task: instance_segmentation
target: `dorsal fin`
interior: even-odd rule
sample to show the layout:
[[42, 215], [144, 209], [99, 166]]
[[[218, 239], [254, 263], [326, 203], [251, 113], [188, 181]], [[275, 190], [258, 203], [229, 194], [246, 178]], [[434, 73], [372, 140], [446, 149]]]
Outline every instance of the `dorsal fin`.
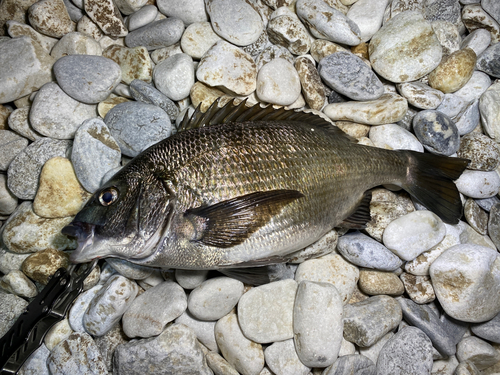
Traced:
[[308, 112], [292, 110], [288, 110], [283, 107], [276, 107], [272, 105], [265, 105], [258, 103], [248, 108], [246, 99], [238, 103], [238, 98], [230, 101], [222, 107], [219, 107], [220, 97], [212, 103], [206, 112], [201, 112], [201, 103], [196, 109], [194, 113], [189, 117], [187, 111], [179, 127], [178, 132], [207, 126], [232, 122], [257, 121], [291, 121], [304, 122], [310, 125], [322, 128], [333, 132], [337, 135], [350, 139], [349, 136], [326, 119], [312, 112]]

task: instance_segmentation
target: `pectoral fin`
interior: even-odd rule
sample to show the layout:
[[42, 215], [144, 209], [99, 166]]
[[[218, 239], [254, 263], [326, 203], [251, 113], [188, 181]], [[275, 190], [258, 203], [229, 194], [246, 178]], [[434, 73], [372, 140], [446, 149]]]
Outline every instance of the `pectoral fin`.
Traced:
[[371, 192], [367, 191], [364, 195], [356, 209], [355, 212], [348, 217], [341, 223], [337, 226], [350, 229], [362, 229], [366, 228], [366, 224], [371, 220], [370, 211], [370, 204], [372, 196]]
[[265, 192], [257, 192], [220, 202], [210, 206], [194, 208], [186, 211], [184, 215], [193, 225], [197, 233], [195, 240], [199, 241], [207, 245], [223, 248], [227, 248], [240, 244], [244, 241], [253, 233], [268, 223], [272, 217], [279, 213], [283, 207], [297, 199], [303, 197], [303, 194], [294, 190], [274, 190]]

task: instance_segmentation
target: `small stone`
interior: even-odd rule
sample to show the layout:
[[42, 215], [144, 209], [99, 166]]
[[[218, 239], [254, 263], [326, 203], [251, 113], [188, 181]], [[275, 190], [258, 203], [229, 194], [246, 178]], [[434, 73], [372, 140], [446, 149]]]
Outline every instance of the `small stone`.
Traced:
[[331, 119], [335, 121], [342, 120], [355, 122], [363, 124], [373, 125], [390, 124], [402, 120], [408, 108], [408, 103], [406, 99], [396, 94], [386, 93], [379, 97], [378, 99], [364, 102], [349, 102], [330, 104], [324, 107], [324, 113]]
[[287, 255], [289, 258], [288, 263], [302, 263], [307, 260], [320, 257], [334, 252], [337, 245], [338, 235], [335, 229], [333, 229], [317, 241], [303, 249], [293, 253]]
[[404, 285], [405, 290], [413, 302], [420, 304], [424, 304], [429, 303], [435, 300], [435, 295], [433, 287], [429, 276], [416, 276], [405, 272], [400, 275], [400, 279], [401, 279]]
[[[99, 43], [103, 51], [105, 50], [112, 45], [117, 45], [123, 47], [125, 47], [125, 39], [124, 37], [116, 38], [117, 39], [105, 35], [99, 39]], [[115, 88], [114, 92], [117, 89]]]
[[359, 276], [359, 269], [345, 260], [341, 255], [335, 254], [331, 254], [318, 259], [310, 259], [300, 264], [296, 272], [295, 279], [298, 283], [305, 280], [310, 281], [324, 283], [324, 282], [333, 284], [341, 296], [343, 304], [347, 303], [353, 295]]
[[48, 357], [47, 362], [51, 374], [65, 374], [69, 373], [77, 375], [89, 374], [96, 375], [106, 373], [106, 368], [99, 350], [91, 336], [84, 332], [76, 332], [71, 334], [68, 338], [59, 343], [51, 352]]
[[466, 202], [464, 206], [464, 215], [467, 221], [479, 234], [483, 235], [487, 235], [488, 214], [480, 208], [474, 200], [469, 198]]
[[440, 105], [436, 109], [436, 110], [443, 113], [451, 118], [458, 116], [465, 111], [469, 103], [466, 99], [453, 93], [454, 94], [445, 94], [443, 100]]
[[337, 121], [335, 125], [347, 134], [357, 139], [366, 138], [368, 135], [371, 128], [371, 126], [345, 121]]
[[397, 296], [404, 293], [404, 288], [403, 284], [396, 274], [391, 272], [386, 272], [371, 270], [360, 270], [359, 283], [358, 283], [360, 290], [368, 295], [382, 295]]
[[459, 135], [464, 135], [469, 133], [476, 129], [479, 124], [480, 119], [479, 104], [479, 100], [476, 100], [469, 103], [463, 112], [458, 115], [452, 119], [455, 123], [458, 130]]
[[406, 149], [419, 152], [423, 152], [423, 146], [413, 134], [396, 124], [387, 124], [385, 125], [371, 126], [369, 133], [369, 138], [376, 147], [393, 150], [394, 149]]
[[440, 91], [432, 88], [425, 84], [421, 82], [415, 81], [417, 82], [410, 82], [399, 84], [398, 83], [397, 88], [401, 95], [407, 99], [409, 104], [421, 109], [436, 109], [442, 102], [444, 98], [444, 94]]
[[166, 112], [154, 105], [137, 102], [125, 102], [113, 107], [107, 114], [104, 120], [112, 135], [120, 147], [122, 153], [127, 156], [134, 157], [148, 147], [170, 136], [172, 131], [172, 125]]
[[341, 357], [334, 363], [323, 372], [322, 375], [345, 375], [349, 374], [366, 375], [376, 375], [376, 370], [375, 363], [366, 357], [362, 355], [354, 354], [346, 355]]
[[433, 362], [432, 355], [432, 344], [430, 340], [420, 329], [413, 327], [405, 327], [393, 336], [384, 346], [380, 353], [377, 363], [377, 374], [381, 375], [398, 373], [402, 374], [406, 373], [411, 374], [430, 374]]
[[279, 58], [287, 61], [293, 65], [294, 63], [294, 59], [291, 53], [285, 48], [281, 46], [271, 44], [271, 45], [266, 47], [255, 59], [255, 63], [258, 72], [265, 65], [275, 59]]
[[[303, 281], [299, 283], [296, 296], [293, 313], [293, 327], [295, 347], [298, 357], [303, 364], [310, 367], [326, 367], [334, 363], [338, 356], [342, 341], [342, 330], [343, 324], [342, 320], [343, 310], [343, 305], [341, 297], [336, 288], [331, 283], [320, 283], [308, 281]], [[267, 361], [269, 347], [265, 352]], [[276, 373], [271, 365], [267, 362], [271, 369]]]
[[167, 96], [170, 100], [176, 101], [181, 100], [189, 96], [191, 88], [194, 84], [195, 78], [194, 66], [192, 58], [186, 54], [182, 53], [180, 54], [176, 54], [164, 60], [157, 65], [154, 70], [154, 82], [157, 89]]
[[49, 248], [30, 255], [30, 256], [26, 258], [22, 265], [22, 272], [35, 281], [45, 285], [47, 284], [53, 274], [54, 275], [59, 268], [67, 268], [69, 265], [69, 258], [68, 254], [62, 251]]
[[38, 1], [29, 8], [28, 13], [29, 22], [34, 29], [41, 33], [52, 37], [59, 38], [70, 32], [75, 31], [76, 25], [71, 19], [69, 15], [63, 0], [43, 0]]
[[211, 370], [213, 370], [215, 374], [228, 375], [240, 375], [222, 356], [215, 352], [209, 351], [205, 356], [207, 363]]
[[481, 97], [479, 101], [479, 109], [481, 116], [481, 121], [485, 134], [493, 138], [496, 142], [500, 141], [500, 128], [499, 124], [500, 114], [500, 82], [497, 82], [490, 86], [490, 87]]
[[482, 71], [488, 74], [493, 77], [500, 78], [500, 65], [498, 61], [500, 57], [500, 47], [498, 43], [488, 48], [478, 57], [477, 62], [477, 69]]
[[148, 0], [116, 0], [115, 2], [119, 10], [125, 15], [130, 15], [140, 10], [142, 7], [146, 5], [147, 1]]
[[[222, 91], [218, 89], [205, 84], [197, 80], [191, 89], [190, 96], [192, 108], [190, 110], [192, 116], [195, 107], [196, 109], [200, 104], [200, 111], [206, 111], [215, 100], [219, 99], [225, 103], [234, 100], [234, 97], [226, 94]], [[178, 116], [178, 120], [182, 121], [182, 119], [185, 113], [183, 110]], [[222, 103], [218, 104], [222, 106]]]
[[417, 137], [423, 145], [425, 149], [434, 154], [449, 156], [457, 152], [460, 145], [460, 137], [456, 125], [447, 115], [435, 110], [425, 110], [418, 113], [413, 119], [413, 128]]
[[79, 32], [72, 32], [65, 35], [56, 43], [54, 47], [51, 51], [51, 56], [57, 59], [67, 55], [77, 54], [88, 55], [94, 55], [98, 56], [102, 55], [102, 49], [98, 42], [93, 38], [87, 34]]
[[473, 31], [468, 34], [462, 41], [460, 46], [462, 49], [469, 48], [473, 49], [478, 57], [490, 45], [491, 41], [491, 33], [485, 29], [481, 28]]
[[500, 353], [497, 352], [494, 347], [485, 341], [473, 336], [465, 337], [457, 344], [457, 359], [461, 362], [467, 361], [472, 363], [476, 366], [478, 370], [484, 370], [498, 362], [500, 359]]
[[0, 292], [0, 337], [4, 336], [14, 324], [19, 316], [23, 313], [28, 304], [24, 299], [12, 294]]
[[[239, 48], [221, 39], [211, 47], [204, 55], [199, 64], [196, 72], [196, 76], [199, 81], [211, 86], [219, 86], [237, 95], [250, 95], [256, 88], [256, 81], [257, 75], [256, 66], [251, 56], [243, 51]], [[299, 81], [297, 76], [297, 83]]]
[[38, 42], [41, 45], [50, 53], [51, 50], [58, 41], [56, 38], [45, 36], [41, 34], [28, 25], [14, 20], [10, 20], [6, 22], [8, 33], [12, 38], [23, 36], [27, 36]]
[[447, 56], [459, 50], [460, 46], [461, 38], [459, 29], [456, 25], [451, 22], [442, 20], [438, 20], [433, 22], [432, 23], [432, 27], [443, 49], [443, 56]]
[[126, 84], [130, 84], [135, 79], [139, 79], [147, 82], [151, 82], [153, 73], [153, 65], [146, 48], [142, 46], [131, 48], [124, 47], [117, 45], [112, 45], [103, 51], [103, 56], [112, 60], [120, 66], [121, 70], [121, 80]]
[[[264, 31], [255, 42], [249, 45], [241, 47], [243, 51], [249, 54], [253, 59], [257, 59], [257, 58], [268, 46], [272, 47], [276, 45], [271, 44], [268, 37], [267, 31]], [[291, 55], [290, 51], [289, 54]], [[262, 20], [265, 21], [267, 20]]]
[[465, 170], [459, 178], [459, 179], [455, 181], [457, 188], [462, 194], [472, 198], [488, 198], [496, 195], [500, 188], [500, 176], [494, 171], [486, 172], [480, 171]]
[[38, 292], [34, 283], [26, 277], [22, 271], [18, 270], [14, 270], [3, 276], [0, 280], [0, 288], [10, 293], [12, 293], [21, 297], [32, 298], [36, 296]]
[[47, 348], [52, 351], [56, 345], [57, 345], [62, 341], [68, 338], [73, 332], [69, 324], [68, 319], [64, 319], [61, 321], [56, 323], [47, 333], [44, 339], [44, 342]]
[[388, 296], [373, 296], [361, 302], [350, 304], [344, 306], [344, 338], [349, 341], [361, 347], [368, 347], [374, 344], [385, 335], [399, 325], [402, 319], [402, 313], [401, 308], [396, 300]]
[[30, 254], [19, 254], [8, 251], [6, 246], [0, 242], [0, 270], [3, 274], [7, 274], [12, 271], [20, 270], [23, 262]]
[[19, 371], [19, 375], [50, 375], [48, 366], [47, 365], [47, 359], [50, 353], [49, 349], [42, 343], [40, 347], [34, 351], [32, 355], [28, 358]]
[[0, 174], [0, 215], [10, 215], [16, 208], [18, 204], [18, 199], [8, 190], [7, 185], [7, 176], [4, 174]]
[[0, 130], [0, 170], [7, 171], [11, 162], [15, 159], [17, 155], [25, 149], [28, 145], [29, 141], [25, 138], [9, 130]]
[[126, 343], [129, 341], [122, 329], [120, 324], [116, 324], [110, 331], [103, 336], [97, 337], [95, 338], [95, 342], [103, 358], [107, 371], [113, 371], [113, 358], [115, 350], [118, 345]]
[[194, 332], [199, 341], [209, 349], [214, 352], [219, 352], [215, 336], [215, 329], [216, 321], [205, 321], [199, 320], [195, 318], [186, 310], [182, 315], [178, 317], [175, 321], [177, 323], [183, 324], [191, 328]]
[[165, 95], [161, 92], [143, 81], [139, 80], [133, 80], [130, 85], [130, 90], [133, 97], [138, 101], [149, 104], [153, 104], [163, 109], [168, 115], [171, 121], [175, 120], [179, 114], [179, 109], [176, 104]]
[[173, 45], [181, 40], [182, 34], [184, 30], [184, 25], [182, 21], [176, 18], [169, 18], [158, 21], [155, 21], [145, 26], [130, 32], [125, 38], [125, 45], [131, 48], [141, 46], [145, 47], [149, 52], [163, 47], [167, 47]]
[[455, 375], [480, 375], [481, 373], [473, 363], [466, 361], [467, 362], [459, 363], [456, 367], [454, 372], [452, 373]]
[[[296, 55], [301, 55], [305, 54], [309, 51], [311, 44], [311, 39], [307, 30], [297, 17], [296, 14], [285, 7], [280, 8], [271, 15], [269, 23], [267, 27], [267, 32], [270, 40], [273, 44], [280, 45], [288, 49], [292, 53]], [[283, 12], [284, 8], [288, 11]]]
[[432, 263], [430, 273], [436, 295], [441, 305], [447, 314], [456, 319], [463, 321], [477, 323], [492, 319], [500, 310], [500, 299], [491, 297], [500, 289], [499, 282], [500, 278], [498, 265], [499, 261], [498, 254], [495, 250], [477, 245], [463, 244], [451, 247]]
[[183, 51], [180, 46], [180, 42], [178, 42], [174, 44], [173, 45], [157, 49], [156, 49], [150, 54], [151, 58], [155, 64], [159, 64], [159, 63], [167, 58], [176, 54], [183, 53]]
[[279, 375], [291, 374], [304, 375], [309, 374], [311, 369], [303, 364], [303, 363], [299, 358], [295, 349], [293, 340], [289, 339], [284, 341], [276, 342], [266, 348], [264, 352], [266, 363], [274, 374]]
[[12, 112], [8, 119], [8, 128], [13, 131], [30, 140], [34, 141], [44, 137], [34, 130], [28, 120], [29, 116], [30, 106], [19, 108]]
[[102, 336], [111, 330], [114, 325], [120, 320], [125, 312], [130, 307], [138, 292], [138, 287], [136, 283], [125, 278], [119, 275], [115, 275], [110, 278], [101, 290], [97, 293], [83, 317], [83, 324], [86, 331], [95, 336]]
[[358, 45], [361, 41], [361, 31], [357, 24], [348, 18], [340, 11], [330, 6], [325, 2], [318, 0], [299, 0], [296, 4], [296, 11], [298, 16], [309, 29], [312, 35], [317, 38], [324, 39], [334, 42], [353, 46]]
[[461, 231], [460, 236], [460, 240], [462, 244], [466, 244], [477, 245], [493, 249], [496, 249], [496, 247], [492, 240], [487, 236], [482, 236], [468, 224], [462, 221], [458, 224]]
[[473, 74], [476, 63], [476, 54], [471, 48], [465, 48], [465, 49], [457, 51], [443, 58], [439, 65], [429, 74], [429, 85], [433, 88], [437, 89], [445, 93], [455, 92], [464, 86], [469, 80]]
[[472, 75], [468, 82], [460, 89], [454, 93], [456, 95], [460, 97], [469, 102], [471, 102], [479, 99], [482, 95], [491, 85], [491, 81], [490, 77], [486, 74], [482, 72], [475, 70]]
[[217, 277], [204, 281], [201, 285], [197, 287], [190, 293], [188, 301], [188, 308], [191, 314], [196, 318], [201, 320], [214, 321], [219, 319], [226, 315], [235, 307], [243, 293], [244, 284], [241, 281], [227, 277]]
[[175, 275], [176, 281], [185, 289], [194, 289], [202, 284], [207, 278], [208, 270], [187, 270], [175, 269]]
[[24, 23], [28, 23], [27, 16], [27, 11], [30, 6], [36, 2], [36, 0], [27, 0], [23, 1], [15, 0], [8, 0], [2, 2], [0, 8], [0, 35], [7, 35], [4, 26], [7, 21], [12, 20]]
[[293, 65], [283, 59], [277, 58], [262, 67], [259, 71], [257, 78], [257, 84], [256, 93], [260, 100], [274, 104], [283, 105], [289, 105], [295, 102], [300, 95], [301, 89], [299, 76]]
[[137, 264], [130, 262], [124, 259], [114, 258], [107, 258], [106, 263], [108, 264], [121, 275], [129, 279], [136, 280], [141, 280], [146, 278], [150, 276], [154, 270], [153, 268]]
[[128, 32], [124, 24], [123, 19], [117, 6], [112, 0], [86, 0], [84, 3], [84, 9], [89, 18], [96, 23], [105, 35], [109, 35], [113, 37], [119, 37], [126, 36]]
[[188, 3], [183, 0], [158, 0], [157, 5], [161, 13], [162, 13], [168, 17], [172, 17], [177, 18], [183, 21], [185, 25], [189, 25], [195, 22], [204, 22], [208, 21], [207, 12], [206, 12], [204, 0], [193, 0]]
[[313, 63], [308, 57], [298, 57], [296, 60], [294, 65], [299, 77], [303, 94], [307, 103], [311, 109], [321, 110], [325, 103], [326, 97], [326, 92], [318, 72]]
[[87, 34], [91, 36], [94, 40], [99, 41], [104, 35], [103, 31], [100, 28], [93, 20], [86, 15], [85, 15], [78, 21], [77, 26], [77, 31], [83, 34]]
[[363, 42], [369, 41], [372, 37], [380, 28], [382, 24], [385, 9], [390, 2], [386, 0], [382, 1], [373, 2], [369, 0], [357, 0], [349, 9], [346, 16], [355, 23], [359, 27], [361, 40]]
[[97, 294], [102, 288], [104, 284], [98, 284], [79, 295], [75, 300], [69, 312], [68, 322], [73, 331], [82, 332], [86, 331], [83, 325], [83, 317], [91, 302]]
[[471, 32], [477, 29], [485, 29], [489, 31], [491, 36], [491, 43], [494, 45], [500, 41], [500, 28], [499, 23], [486, 12], [477, 1], [474, 1], [475, 4], [469, 4], [464, 6], [462, 10], [462, 20], [469, 32]]
[[318, 62], [324, 58], [334, 53], [342, 51], [343, 52], [350, 52], [345, 48], [332, 42], [322, 39], [316, 39], [312, 42], [310, 52], [315, 61]]
[[388, 341], [394, 336], [394, 332], [389, 332], [381, 338], [374, 344], [368, 347], [359, 347], [359, 353], [364, 356], [371, 360], [375, 365], [377, 362], [378, 357], [381, 350], [387, 341]]
[[500, 198], [499, 198], [496, 196], [493, 197], [481, 199], [475, 199], [475, 202], [484, 210], [488, 212], [490, 212], [492, 208], [495, 204], [500, 203]]
[[155, 20], [158, 14], [158, 8], [154, 5], [146, 5], [131, 14], [127, 21], [128, 27], [129, 32], [135, 30], [139, 28], [147, 25]]
[[429, 21], [425, 20], [420, 12], [408, 11], [399, 14], [389, 20], [372, 38], [369, 47], [370, 61], [374, 70], [380, 75], [390, 81], [395, 83], [414, 81], [428, 74], [439, 65], [442, 55], [442, 49]]
[[104, 118], [107, 113], [108, 113], [110, 109], [119, 104], [125, 102], [130, 101], [129, 99], [121, 96], [114, 96], [114, 94], [111, 94], [109, 98], [103, 101], [98, 104], [97, 109], [98, 113], [101, 118]]
[[483, 323], [476, 324], [472, 324], [471, 329], [473, 333], [483, 339], [496, 343], [500, 343], [500, 312], [492, 319]]
[[189, 25], [184, 32], [180, 41], [182, 50], [186, 54], [190, 56], [194, 59], [201, 59], [204, 54], [217, 42], [222, 39], [213, 31], [211, 24], [208, 22], [197, 22]]

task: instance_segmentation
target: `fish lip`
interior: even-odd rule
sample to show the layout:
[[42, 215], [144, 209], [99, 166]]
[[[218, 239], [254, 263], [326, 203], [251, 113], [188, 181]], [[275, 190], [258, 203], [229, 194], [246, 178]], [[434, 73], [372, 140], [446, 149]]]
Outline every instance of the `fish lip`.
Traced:
[[82, 263], [90, 261], [99, 257], [95, 256], [92, 256], [91, 252], [87, 251], [94, 243], [94, 234], [96, 225], [88, 223], [80, 222], [72, 222], [61, 230], [61, 233], [72, 237], [76, 237], [78, 245], [76, 249], [71, 253], [70, 258], [71, 263]]

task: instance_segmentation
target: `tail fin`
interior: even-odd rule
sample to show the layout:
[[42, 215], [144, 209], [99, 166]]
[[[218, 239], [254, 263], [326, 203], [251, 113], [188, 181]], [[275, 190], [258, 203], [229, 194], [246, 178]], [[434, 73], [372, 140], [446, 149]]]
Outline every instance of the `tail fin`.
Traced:
[[459, 178], [461, 174], [467, 166], [470, 161], [466, 159], [454, 158], [410, 151], [402, 151], [407, 154], [410, 167], [407, 174], [407, 181], [402, 187], [416, 199], [420, 203], [439, 216], [445, 223], [454, 224], [458, 223], [462, 215], [462, 205], [459, 193], [453, 181]]

